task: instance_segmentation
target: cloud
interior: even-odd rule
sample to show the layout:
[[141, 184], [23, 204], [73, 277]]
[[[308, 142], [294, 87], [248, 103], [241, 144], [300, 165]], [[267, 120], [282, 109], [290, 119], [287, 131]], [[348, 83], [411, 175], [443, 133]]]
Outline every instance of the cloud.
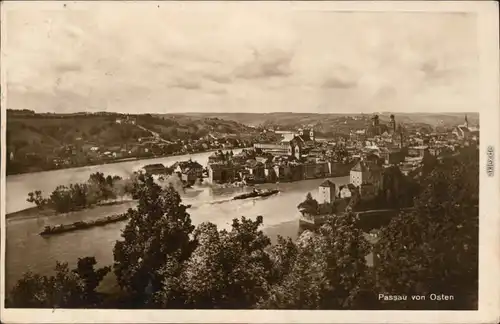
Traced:
[[272, 51], [263, 55], [257, 51], [254, 51], [252, 60], [236, 68], [234, 73], [237, 78], [248, 79], [253, 79], [277, 77], [287, 77], [292, 75], [291, 66], [293, 55], [290, 53], [282, 51]]
[[185, 79], [181, 78], [178, 78], [173, 80], [169, 83], [169, 87], [174, 88], [179, 88], [183, 89], [192, 90], [200, 89], [202, 88], [200, 83], [196, 80]]
[[202, 77], [209, 80], [217, 83], [226, 84], [231, 83], [232, 79], [230, 76], [221, 74], [213, 73], [209, 73], [207, 72], [202, 74]]
[[353, 88], [357, 86], [357, 81], [355, 80], [348, 80], [335, 77], [330, 77], [323, 82], [322, 87], [324, 88], [345, 89]]
[[212, 94], [221, 95], [226, 94], [228, 93], [226, 89], [214, 89], [207, 91]]
[[426, 81], [445, 81], [452, 78], [455, 74], [460, 73], [460, 69], [456, 68], [445, 67], [437, 61], [435, 60], [427, 60], [420, 65], [420, 71], [424, 74]]
[[385, 100], [388, 99], [392, 99], [396, 97], [398, 95], [398, 91], [393, 86], [389, 86], [385, 85], [386, 86], [382, 86], [376, 93], [376, 97], [379, 99]]
[[[322, 105], [321, 111], [336, 110], [369, 110], [379, 106], [393, 106], [397, 109], [416, 109], [421, 107], [450, 108], [469, 106], [477, 101], [477, 47], [476, 20], [472, 15], [452, 16], [442, 13], [360, 13], [290, 10], [254, 10], [246, 7], [237, 18], [233, 10], [175, 9], [162, 6], [151, 9], [126, 6], [117, 12], [114, 6], [96, 10], [77, 10], [24, 12], [20, 10], [9, 15], [5, 50], [8, 67], [9, 106], [42, 111], [104, 109], [115, 111], [134, 111], [139, 104], [149, 111], [162, 110], [166, 104], [174, 111], [200, 110], [303, 111], [311, 111]], [[138, 14], [149, 18], [140, 20], [134, 19]]]

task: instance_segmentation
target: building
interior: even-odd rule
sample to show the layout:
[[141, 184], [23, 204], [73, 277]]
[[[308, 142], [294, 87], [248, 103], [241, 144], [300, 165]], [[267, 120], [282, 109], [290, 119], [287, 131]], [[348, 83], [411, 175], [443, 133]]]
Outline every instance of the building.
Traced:
[[274, 167], [268, 166], [270, 167], [265, 167], [264, 172], [266, 180], [266, 182], [275, 182], [279, 180], [279, 179]]
[[264, 164], [255, 160], [251, 160], [249, 159], [246, 163], [245, 168], [249, 176], [248, 179], [249, 180], [256, 183], [261, 183], [266, 182], [266, 173], [265, 169], [266, 169]]
[[409, 147], [408, 150], [408, 155], [412, 157], [423, 157], [428, 149], [430, 147], [423, 145], [419, 146]]
[[229, 164], [221, 163], [213, 163], [208, 165], [208, 179], [210, 183], [223, 183], [232, 182], [236, 179], [237, 171], [235, 167]]
[[144, 170], [146, 174], [157, 175], [169, 174], [168, 173], [168, 169], [162, 164], [158, 164], [150, 164], [143, 167], [143, 171]]
[[359, 189], [360, 196], [362, 199], [366, 199], [368, 200], [374, 198], [376, 195], [377, 194], [375, 186], [371, 183], [362, 183], [360, 186], [360, 191]]
[[174, 163], [171, 167], [175, 172], [181, 175], [182, 180], [192, 184], [198, 179], [203, 177], [203, 166], [197, 162], [190, 159], [187, 161], [182, 161]]
[[368, 183], [373, 185], [375, 191], [380, 190], [382, 185], [382, 168], [377, 164], [370, 163], [370, 164], [365, 163], [365, 161], [361, 160], [351, 169], [350, 174], [350, 182], [356, 187], [361, 187], [362, 184]]
[[284, 181], [291, 180], [292, 178], [292, 174], [291, 169], [289, 165], [284, 163], [280, 163], [282, 164], [275, 165], [274, 168], [275, 173], [278, 181]]
[[302, 137], [294, 135], [294, 136], [287, 134], [283, 140], [277, 144], [268, 144], [254, 143], [254, 149], [263, 153], [269, 153], [275, 155], [286, 155], [295, 157], [298, 161], [301, 158], [302, 152], [305, 142]]
[[335, 184], [329, 180], [325, 180], [319, 187], [319, 203], [322, 204], [330, 204], [334, 202], [335, 198], [338, 194], [337, 189]]
[[381, 147], [379, 153], [380, 157], [383, 159], [385, 164], [387, 165], [391, 165], [398, 164], [403, 161], [404, 161], [404, 151], [403, 153], [401, 149], [396, 149], [384, 147]]
[[434, 156], [440, 156], [442, 153], [446, 152], [446, 147], [442, 146], [434, 146], [429, 148], [429, 153], [433, 155]]
[[396, 125], [395, 116], [392, 114], [391, 113], [390, 118], [388, 133], [391, 134], [395, 134], [396, 132]]
[[452, 132], [458, 139], [463, 140], [478, 140], [479, 138], [479, 129], [476, 127], [470, 127], [468, 122], [467, 115], [465, 115], [465, 122], [463, 125], [459, 125], [454, 128]]
[[363, 178], [367, 179], [368, 175], [368, 169], [365, 164], [361, 161], [360, 161], [351, 169], [350, 174], [350, 183], [352, 183], [355, 187], [360, 186], [363, 182]]
[[296, 137], [300, 137], [302, 141], [306, 142], [311, 141], [315, 142], [314, 141], [315, 139], [314, 128], [306, 129], [299, 128], [298, 133], [297, 131]]
[[353, 196], [355, 189], [354, 185], [352, 184], [347, 184], [349, 185], [344, 185], [339, 187], [339, 198], [343, 199], [345, 198], [349, 198]]
[[371, 124], [367, 127], [366, 131], [366, 135], [369, 137], [379, 136], [385, 132], [385, 131], [389, 131], [387, 125], [380, 124], [379, 116], [378, 115], [374, 115], [371, 119]]
[[292, 155], [292, 149], [291, 145], [288, 144], [290, 143], [271, 144], [267, 144], [255, 143], [254, 145], [254, 149], [259, 150], [263, 153], [269, 153], [275, 155]]

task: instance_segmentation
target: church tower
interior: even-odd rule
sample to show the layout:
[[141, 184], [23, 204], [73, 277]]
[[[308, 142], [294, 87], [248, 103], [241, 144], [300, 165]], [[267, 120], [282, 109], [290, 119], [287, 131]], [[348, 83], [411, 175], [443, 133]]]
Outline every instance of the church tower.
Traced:
[[390, 132], [395, 133], [396, 133], [396, 126], [395, 117], [392, 113], [390, 116], [390, 122], [389, 124]]
[[466, 114], [465, 117], [465, 124], [464, 124], [466, 128], [469, 128], [468, 119]]
[[311, 141], [314, 141], [314, 130], [315, 129], [311, 128], [309, 133], [309, 137]]

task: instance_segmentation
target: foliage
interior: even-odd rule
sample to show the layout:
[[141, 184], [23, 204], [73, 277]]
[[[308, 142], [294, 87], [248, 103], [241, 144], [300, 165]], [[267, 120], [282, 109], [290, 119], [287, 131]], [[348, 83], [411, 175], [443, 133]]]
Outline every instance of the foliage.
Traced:
[[67, 263], [56, 263], [55, 271], [55, 275], [51, 276], [43, 276], [29, 272], [25, 273], [12, 290], [6, 301], [7, 307], [18, 308], [81, 308], [94, 307], [100, 303], [100, 296], [95, 290], [104, 276], [110, 271], [109, 267], [94, 269], [96, 262], [94, 257], [87, 257], [78, 260], [78, 264], [76, 269], [70, 270]]
[[[138, 207], [128, 211], [129, 221], [114, 248], [114, 272], [121, 288], [128, 293], [130, 307], [217, 309], [377, 309], [381, 308], [422, 309], [442, 308], [451, 309], [473, 309], [477, 307], [478, 252], [478, 203], [479, 199], [478, 150], [468, 147], [458, 156], [437, 161], [428, 174], [423, 174], [419, 185], [401, 175], [397, 168], [388, 168], [384, 181], [392, 191], [382, 196], [398, 207], [405, 207], [418, 190], [412, 211], [398, 214], [380, 231], [379, 240], [368, 243], [360, 219], [350, 212], [337, 216], [327, 216], [325, 224], [314, 233], [305, 231], [297, 241], [280, 237], [273, 246], [261, 230], [263, 217], [234, 219], [230, 230], [219, 230], [215, 224], [204, 223], [195, 228], [179, 195], [172, 186], [161, 188], [150, 175], [136, 174], [125, 190], [138, 199]], [[57, 264], [56, 276], [48, 277], [28, 273], [17, 283], [7, 303], [13, 307], [97, 307], [103, 304], [95, 290], [109, 268], [94, 270], [95, 258], [80, 259], [74, 272], [69, 270], [67, 264]], [[405, 295], [440, 293], [455, 296], [455, 301], [438, 303], [434, 301], [385, 303], [378, 303], [378, 293]], [[118, 180], [96, 173], [86, 185], [99, 189], [99, 197]], [[57, 193], [87, 202], [88, 188], [71, 186]], [[298, 207], [311, 213], [320, 212], [318, 203], [310, 193]], [[375, 268], [368, 267], [366, 257], [373, 250]], [[333, 210], [339, 205], [323, 206]], [[359, 199], [356, 194], [351, 201]]]
[[90, 175], [87, 183], [77, 183], [66, 186], [60, 185], [53, 191], [48, 199], [43, 198], [41, 191], [30, 192], [26, 201], [34, 203], [39, 207], [47, 205], [55, 209], [57, 212], [62, 213], [77, 210], [91, 206], [103, 201], [111, 199], [115, 199], [119, 196], [127, 194], [128, 187], [119, 176], [110, 176], [104, 177], [103, 173], [97, 172]]
[[[171, 187], [163, 189], [155, 183], [150, 175], [139, 174], [137, 180], [136, 194], [139, 200], [137, 209], [128, 209], [129, 221], [122, 233], [122, 240], [117, 241], [114, 248], [114, 269], [119, 285], [139, 301], [150, 300], [152, 296], [162, 288], [167, 274], [171, 277], [179, 275], [175, 264], [184, 262], [190, 255], [193, 247], [189, 236], [194, 230], [186, 206], [182, 204], [179, 194]], [[173, 264], [174, 268], [168, 266]]]
[[367, 268], [365, 257], [369, 252], [367, 243], [362, 235], [361, 231], [356, 227], [354, 215], [350, 213], [343, 216], [330, 217], [325, 225], [320, 228], [319, 233], [315, 234], [304, 232], [297, 243], [297, 254], [288, 273], [283, 280], [272, 286], [269, 298], [260, 304], [260, 308], [287, 309], [346, 309], [354, 307], [358, 291], [362, 288], [360, 284], [364, 282]]
[[305, 200], [298, 205], [297, 207], [301, 212], [306, 213], [310, 215], [317, 215], [319, 206], [318, 202], [314, 199], [313, 198], [310, 192], [306, 195], [306, 196]]
[[111, 267], [108, 266], [95, 270], [95, 266], [97, 263], [95, 257], [87, 257], [83, 258], [79, 258], [77, 264], [77, 268], [72, 271], [76, 273], [83, 282], [84, 286], [83, 293], [83, 297], [87, 305], [99, 305], [101, 300], [100, 296], [96, 293], [96, 289], [99, 285], [103, 278], [111, 271]]
[[478, 159], [477, 152], [464, 152], [457, 158], [444, 160], [425, 178], [422, 192], [415, 200], [415, 211], [408, 213], [402, 213], [392, 220], [387, 228], [382, 231], [380, 241], [377, 245], [380, 263], [376, 269], [380, 293], [429, 295], [431, 293], [453, 295], [455, 300], [440, 303], [433, 301], [400, 303], [386, 307], [419, 308], [473, 309], [477, 307], [478, 243], [478, 196], [479, 190]]
[[45, 206], [48, 202], [48, 200], [44, 198], [43, 199], [42, 192], [39, 190], [37, 190], [33, 192], [28, 193], [28, 199], [27, 197], [26, 201], [31, 203], [35, 203], [38, 208], [41, 208]]
[[[186, 261], [180, 281], [185, 299], [185, 307], [197, 308], [239, 309], [252, 308], [260, 298], [265, 295], [271, 267], [270, 257], [265, 250], [270, 244], [270, 240], [258, 229], [262, 224], [262, 217], [258, 217], [255, 221], [243, 217], [239, 220], [234, 218], [231, 231], [218, 231], [216, 225], [209, 223], [203, 223], [195, 230], [195, 239], [197, 246], [190, 258]], [[164, 288], [160, 294], [163, 306], [167, 306], [170, 299], [171, 285], [170, 277], [165, 283]]]

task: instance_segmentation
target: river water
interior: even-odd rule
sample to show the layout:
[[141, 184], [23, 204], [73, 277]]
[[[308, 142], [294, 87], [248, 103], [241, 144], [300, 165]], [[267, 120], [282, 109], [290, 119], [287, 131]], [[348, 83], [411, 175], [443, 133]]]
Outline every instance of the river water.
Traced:
[[[47, 274], [53, 270], [56, 261], [67, 262], [74, 266], [78, 257], [95, 256], [99, 265], [110, 265], [113, 261], [112, 249], [126, 223], [120, 222], [90, 229], [62, 234], [44, 238], [39, 235], [44, 226], [92, 219], [122, 212], [135, 205], [134, 201], [118, 205], [97, 207], [65, 215], [24, 219], [11, 218], [7, 220], [6, 269], [6, 288], [10, 289], [25, 271], [31, 270], [36, 273]], [[241, 200], [232, 200], [233, 195], [250, 190], [249, 188], [236, 188], [214, 189], [207, 186], [202, 186], [189, 189], [182, 193], [183, 203], [192, 205], [189, 211], [194, 225], [209, 221], [221, 228], [229, 228], [232, 219], [243, 216], [254, 218], [261, 214], [264, 218], [264, 231], [272, 237], [278, 234], [285, 236], [295, 236], [298, 230], [298, 211], [296, 206], [304, 199], [308, 191], [317, 196], [318, 185], [325, 179], [317, 179], [290, 183], [260, 185], [264, 188], [278, 188], [280, 193], [270, 197]], [[152, 163], [161, 163], [169, 165], [177, 161], [192, 158], [203, 165], [207, 165], [209, 152], [191, 155], [132, 161], [95, 166], [8, 176], [6, 186], [6, 213], [18, 211], [32, 206], [25, 201], [28, 191], [41, 190], [47, 195], [58, 185], [86, 181], [91, 173], [98, 171], [107, 174], [126, 176], [145, 165]], [[330, 179], [338, 185], [348, 183], [348, 177]], [[232, 150], [236, 153], [240, 150]]]

